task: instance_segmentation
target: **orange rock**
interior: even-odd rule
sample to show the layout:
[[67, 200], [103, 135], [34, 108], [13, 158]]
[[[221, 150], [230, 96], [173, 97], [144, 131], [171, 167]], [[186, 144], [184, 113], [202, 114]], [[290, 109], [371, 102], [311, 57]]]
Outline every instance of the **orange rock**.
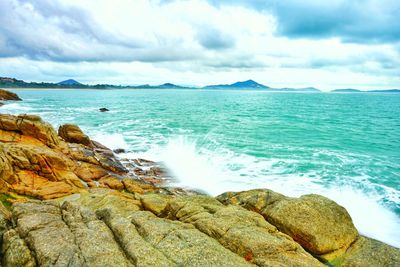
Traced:
[[[2, 114], [0, 117], [0, 128], [1, 130], [10, 132], [11, 138], [15, 138], [17, 136], [15, 133], [22, 135], [29, 136], [39, 141], [45, 145], [49, 147], [54, 148], [60, 145], [60, 141], [59, 138], [54, 130], [51, 125], [41, 120], [41, 118], [37, 116], [33, 115], [20, 115], [16, 116], [10, 115], [6, 115]], [[6, 142], [9, 137], [5, 138], [5, 132], [2, 135]], [[19, 140], [14, 139], [14, 143]], [[2, 138], [0, 141], [4, 142]]]
[[59, 136], [63, 138], [66, 141], [70, 143], [75, 143], [82, 144], [86, 146], [92, 146], [92, 143], [89, 137], [83, 133], [81, 129], [76, 125], [70, 124], [64, 124], [59, 127], [58, 132]]
[[109, 173], [108, 172], [102, 168], [100, 166], [89, 163], [83, 162], [78, 162], [77, 165], [78, 165], [74, 172], [79, 178], [87, 182], [100, 179], [101, 177], [105, 176]]
[[79, 188], [73, 186], [63, 182], [53, 182], [36, 174], [35, 172], [29, 171], [19, 171], [17, 174], [18, 179], [18, 183], [11, 185], [11, 188], [17, 193], [22, 195], [26, 195], [44, 200], [61, 197], [75, 193], [80, 192]]
[[124, 189], [124, 185], [121, 181], [121, 180], [116, 177], [109, 175], [106, 176], [101, 178], [98, 182], [99, 182], [101, 186], [104, 186], [113, 189], [118, 190], [122, 190]]
[[150, 184], [147, 184], [133, 179], [127, 178], [121, 181], [124, 185], [126, 190], [131, 193], [137, 193], [142, 194], [146, 192], [149, 192], [157, 190], [157, 188]]

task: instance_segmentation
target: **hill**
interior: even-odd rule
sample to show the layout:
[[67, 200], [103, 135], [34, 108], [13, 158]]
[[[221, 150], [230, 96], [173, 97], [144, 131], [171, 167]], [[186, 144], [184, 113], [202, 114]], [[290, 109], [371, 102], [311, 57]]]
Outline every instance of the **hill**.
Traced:
[[82, 84], [77, 81], [73, 79], [67, 79], [69, 80], [62, 81], [56, 84], [63, 85], [80, 85]]
[[262, 84], [260, 84], [252, 80], [248, 80], [246, 81], [241, 81], [230, 84], [229, 84], [209, 85], [202, 88], [207, 89], [268, 89], [269, 87]]

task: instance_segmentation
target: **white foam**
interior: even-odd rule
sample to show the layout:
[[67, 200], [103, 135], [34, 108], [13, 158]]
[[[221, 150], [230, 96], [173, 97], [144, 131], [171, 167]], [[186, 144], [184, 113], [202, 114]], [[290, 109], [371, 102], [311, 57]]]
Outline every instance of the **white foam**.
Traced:
[[4, 112], [14, 114], [25, 113], [28, 111], [32, 110], [30, 107], [19, 103], [11, 102], [5, 102], [3, 106], [0, 107], [1, 112]]
[[[226, 149], [216, 148], [209, 149], [183, 137], [179, 137], [170, 140], [167, 145], [157, 151], [153, 150], [157, 157], [165, 163], [179, 181], [179, 185], [203, 190], [213, 195], [219, 194], [226, 191], [239, 191], [257, 188], [268, 188], [286, 195], [296, 197], [305, 194], [314, 193], [323, 195], [335, 201], [346, 208], [353, 219], [354, 223], [361, 234], [377, 239], [400, 248], [400, 218], [391, 210], [379, 203], [383, 196], [373, 193], [375, 190], [364, 190], [352, 188], [351, 186], [335, 184], [329, 186], [322, 182], [318, 176], [314, 174], [300, 176], [292, 174], [288, 175], [282, 174], [280, 167], [276, 168], [276, 163], [281, 162], [281, 159], [261, 160], [248, 155], [238, 155]], [[363, 186], [372, 186], [374, 185], [363, 182]], [[153, 157], [151, 153], [145, 156]]]
[[129, 146], [126, 142], [123, 135], [119, 133], [112, 133], [108, 134], [102, 133], [98, 133], [94, 134], [92, 139], [99, 142], [105, 146], [113, 150], [116, 149], [122, 148], [123, 149], [127, 149], [130, 147]]

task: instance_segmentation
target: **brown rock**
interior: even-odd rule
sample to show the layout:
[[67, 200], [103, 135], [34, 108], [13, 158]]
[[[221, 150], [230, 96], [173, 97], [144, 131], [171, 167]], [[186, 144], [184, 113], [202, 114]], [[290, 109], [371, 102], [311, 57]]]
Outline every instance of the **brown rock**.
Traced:
[[18, 95], [12, 92], [6, 90], [0, 89], [0, 100], [14, 100], [18, 101], [22, 100], [22, 99], [18, 97]]
[[78, 177], [86, 182], [90, 182], [91, 181], [100, 179], [100, 178], [105, 176], [109, 173], [101, 167], [100, 166], [89, 163], [83, 162], [77, 162], [77, 166], [78, 165], [74, 171], [74, 172]]
[[236, 193], [225, 193], [217, 198], [225, 204], [236, 204], [257, 212], [264, 216], [267, 221], [274, 225], [281, 231], [289, 235], [306, 249], [317, 256], [325, 260], [330, 261], [339, 255], [344, 253], [351, 243], [357, 238], [358, 234], [350, 216], [345, 209], [337, 204], [333, 201], [319, 195], [306, 195], [299, 198], [290, 198], [274, 192], [270, 190], [253, 190]]
[[120, 179], [114, 176], [108, 175], [103, 177], [98, 181], [100, 185], [100, 186], [104, 186], [109, 188], [112, 189], [118, 190], [122, 190], [124, 189], [124, 185]]
[[59, 127], [58, 131], [58, 135], [64, 139], [66, 141], [70, 143], [75, 143], [82, 144], [86, 146], [92, 146], [92, 144], [90, 138], [82, 132], [82, 131], [77, 125], [69, 124], [64, 124]]
[[157, 190], [158, 189], [154, 186], [150, 184], [145, 183], [140, 181], [128, 178], [126, 178], [122, 180], [122, 182], [124, 185], [126, 190], [131, 193], [137, 193], [142, 194], [146, 192], [152, 192]]
[[[19, 142], [36, 145], [40, 142], [45, 145], [51, 148], [55, 148], [60, 146], [60, 141], [58, 136], [50, 124], [42, 121], [40, 117], [33, 115], [19, 115], [17, 116], [0, 114], [0, 142]], [[22, 139], [21, 135], [26, 136]]]

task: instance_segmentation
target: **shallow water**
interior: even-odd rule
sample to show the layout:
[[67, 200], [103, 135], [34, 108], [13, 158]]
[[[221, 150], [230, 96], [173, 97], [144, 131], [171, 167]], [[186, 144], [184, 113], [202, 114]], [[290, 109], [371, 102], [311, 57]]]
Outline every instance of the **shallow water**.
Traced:
[[[29, 113], [38, 114], [56, 126], [65, 123], [76, 123], [93, 138], [112, 148], [125, 148], [132, 152], [123, 156], [142, 157], [165, 162], [178, 179], [180, 185], [204, 190], [214, 195], [230, 190], [243, 190], [253, 188], [269, 188], [287, 195], [296, 196], [307, 193], [316, 193], [328, 196], [347, 208], [359, 230], [364, 234], [400, 247], [400, 162], [400, 94], [376, 93], [337, 94], [331, 93], [271, 93], [259, 91], [184, 90], [14, 90], [25, 100], [0, 107], [0, 113]], [[102, 113], [98, 112], [99, 107], [107, 107], [111, 112]]]

